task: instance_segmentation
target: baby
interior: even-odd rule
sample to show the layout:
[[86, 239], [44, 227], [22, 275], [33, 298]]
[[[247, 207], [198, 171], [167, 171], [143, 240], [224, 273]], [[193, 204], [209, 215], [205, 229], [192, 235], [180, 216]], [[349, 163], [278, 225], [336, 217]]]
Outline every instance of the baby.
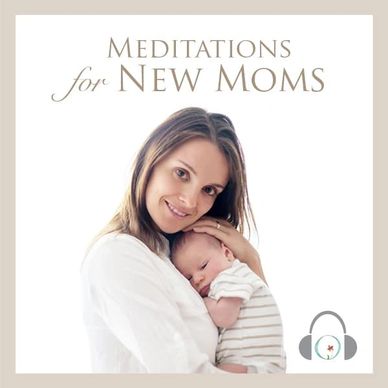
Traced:
[[279, 311], [270, 291], [264, 282], [243, 263], [241, 263], [225, 245], [215, 238], [205, 233], [196, 233], [191, 231], [180, 235], [175, 239], [171, 248], [171, 258], [174, 265], [190, 282], [193, 287], [203, 298], [211, 318], [218, 327], [220, 332], [216, 353], [216, 363], [218, 367], [229, 372], [242, 373], [277, 373], [285, 372], [285, 356], [283, 348], [283, 340], [282, 325]]

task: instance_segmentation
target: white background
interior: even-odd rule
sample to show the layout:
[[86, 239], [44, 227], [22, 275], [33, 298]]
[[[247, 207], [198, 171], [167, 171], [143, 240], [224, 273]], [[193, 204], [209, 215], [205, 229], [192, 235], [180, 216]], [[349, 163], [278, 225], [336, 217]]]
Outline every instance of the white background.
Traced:
[[[17, 16], [16, 178], [16, 373], [80, 373], [89, 371], [87, 340], [82, 318], [79, 270], [87, 244], [113, 215], [126, 188], [134, 154], [149, 133], [172, 112], [187, 106], [200, 106], [210, 111], [228, 114], [234, 123], [245, 152], [250, 196], [259, 230], [259, 249], [267, 279], [280, 307], [284, 324], [289, 373], [369, 373], [373, 371], [373, 319], [372, 139], [372, 16], [21, 16]], [[291, 56], [287, 58], [219, 59], [107, 59], [110, 36], [118, 42], [152, 39], [224, 39], [261, 41], [290, 40]], [[215, 69], [221, 62], [236, 74], [243, 62], [251, 72], [260, 67], [272, 68], [279, 76], [283, 68], [297, 76], [303, 67], [308, 75], [315, 66], [324, 68], [325, 89], [322, 93], [281, 91], [278, 83], [271, 92], [248, 91], [216, 92]], [[298, 350], [299, 340], [307, 334], [313, 317], [322, 310], [334, 310], [344, 319], [348, 333], [357, 340], [358, 352], [353, 359], [344, 362], [342, 353], [333, 361], [303, 359]], [[152, 78], [146, 78], [147, 91], [143, 93], [128, 84], [128, 92], [118, 92], [121, 62], [129, 67], [144, 63], [148, 67], [204, 68], [202, 82], [196, 93], [184, 90], [177, 94], [170, 74], [166, 72], [166, 92], [152, 92]], [[111, 84], [94, 92], [74, 93], [61, 103], [55, 103], [49, 98], [53, 92], [63, 96], [84, 66], [92, 66], [93, 78], [108, 78]], [[342, 337], [342, 327], [327, 315], [318, 321], [313, 330]]]

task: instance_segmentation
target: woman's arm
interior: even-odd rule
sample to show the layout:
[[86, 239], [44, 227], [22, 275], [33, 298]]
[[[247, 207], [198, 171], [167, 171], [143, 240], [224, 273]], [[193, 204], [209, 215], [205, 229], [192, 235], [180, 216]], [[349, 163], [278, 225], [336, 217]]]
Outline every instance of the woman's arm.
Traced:
[[233, 252], [234, 256], [242, 262], [246, 263], [250, 268], [254, 272], [267, 284], [264, 274], [259, 254], [245, 237], [226, 221], [221, 219], [217, 219], [210, 217], [204, 217], [199, 220], [188, 227], [184, 231], [194, 230], [195, 232], [202, 233], [206, 233], [215, 237], [221, 241]]
[[[255, 273], [268, 285], [264, 275], [263, 269], [261, 264], [261, 260], [259, 254], [249, 242], [247, 240], [248, 245], [246, 247], [246, 255], [244, 258], [240, 259], [241, 262], [245, 262], [250, 268]], [[240, 232], [235, 231], [238, 233]]]
[[151, 253], [136, 239], [109, 239], [90, 255], [83, 267], [83, 277], [90, 296], [90, 302], [97, 313], [103, 320], [111, 332], [144, 366], [148, 373], [227, 373], [212, 365], [207, 355], [200, 351], [181, 317], [179, 309], [171, 297], [171, 286], [155, 264], [156, 258], [150, 259]]

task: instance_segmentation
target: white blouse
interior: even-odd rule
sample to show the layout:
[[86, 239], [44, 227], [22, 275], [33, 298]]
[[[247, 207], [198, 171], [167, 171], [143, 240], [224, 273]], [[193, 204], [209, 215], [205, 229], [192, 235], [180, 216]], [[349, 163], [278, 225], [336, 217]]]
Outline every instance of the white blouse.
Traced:
[[158, 256], [139, 240], [126, 234], [116, 234], [112, 233], [102, 237], [95, 243], [82, 264], [81, 271], [83, 290], [84, 319], [89, 337], [93, 372], [106, 373], [226, 373], [213, 366], [218, 337], [218, 332], [209, 315], [201, 297], [173, 265], [167, 255]]

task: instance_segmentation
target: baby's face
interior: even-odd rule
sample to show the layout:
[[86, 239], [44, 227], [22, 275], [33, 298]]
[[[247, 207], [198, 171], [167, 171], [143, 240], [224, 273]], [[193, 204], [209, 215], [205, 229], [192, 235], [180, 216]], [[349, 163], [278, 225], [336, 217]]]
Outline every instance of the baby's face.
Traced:
[[189, 280], [192, 285], [203, 298], [208, 295], [210, 284], [220, 272], [230, 267], [234, 258], [232, 252], [217, 240], [214, 238], [205, 234], [195, 233], [189, 236], [182, 246], [179, 247], [174, 256], [174, 264], [181, 273]]

